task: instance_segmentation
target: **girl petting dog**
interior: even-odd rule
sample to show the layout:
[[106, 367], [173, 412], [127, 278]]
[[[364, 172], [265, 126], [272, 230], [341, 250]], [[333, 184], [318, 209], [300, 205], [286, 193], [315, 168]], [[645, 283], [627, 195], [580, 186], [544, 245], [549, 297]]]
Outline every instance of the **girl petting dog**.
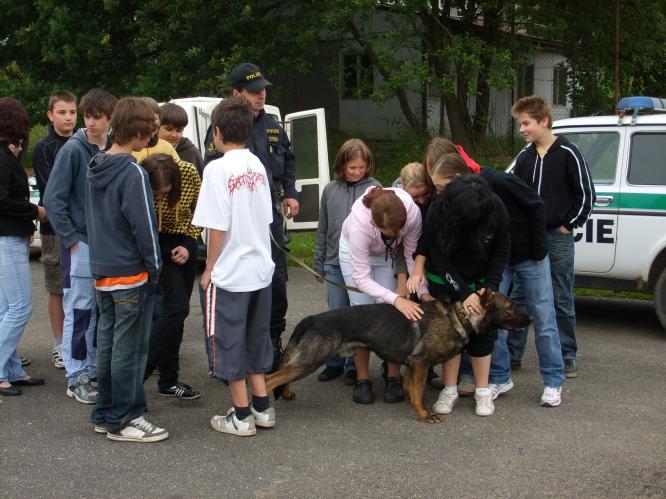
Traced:
[[[407, 289], [396, 291], [396, 281], [394, 261], [398, 245], [402, 242], [408, 271], [413, 269], [413, 256], [422, 227], [420, 212], [410, 195], [400, 189], [384, 189], [372, 186], [352, 207], [351, 212], [343, 224], [339, 252], [340, 267], [346, 284], [359, 289], [360, 293], [349, 291], [350, 305], [378, 303], [390, 303], [410, 320], [418, 320], [422, 315], [422, 310], [418, 304], [406, 298]], [[361, 404], [372, 404], [374, 397], [368, 371], [369, 350], [359, 348], [356, 352], [355, 361], [358, 373], [358, 380], [353, 393], [353, 402]], [[399, 364], [389, 363], [384, 395], [384, 402], [391, 403], [404, 401], [404, 394], [399, 375]]]
[[[504, 205], [481, 178], [475, 176], [437, 179], [433, 176], [433, 183], [443, 190], [434, 200], [428, 212], [422, 238], [419, 242], [415, 267], [408, 281], [408, 289], [413, 292], [427, 280], [430, 292], [434, 297], [448, 296], [452, 301], [460, 301], [468, 313], [483, 314], [480, 297], [488, 287], [497, 292], [505, 266], [508, 262], [510, 247], [509, 219]], [[491, 392], [488, 386], [491, 355], [497, 335], [487, 336], [471, 335], [466, 349], [470, 353], [476, 384], [476, 414], [480, 416], [492, 416], [494, 409]], [[445, 385], [434, 407], [435, 413], [449, 414], [458, 400], [457, 383], [461, 354], [444, 363], [444, 379]]]

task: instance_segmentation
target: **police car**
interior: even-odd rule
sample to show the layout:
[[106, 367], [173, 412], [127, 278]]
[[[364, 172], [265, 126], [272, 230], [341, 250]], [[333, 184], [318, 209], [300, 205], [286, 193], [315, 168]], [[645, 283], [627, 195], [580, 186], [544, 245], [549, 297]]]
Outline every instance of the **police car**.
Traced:
[[[297, 216], [287, 221], [287, 230], [313, 230], [317, 228], [321, 194], [325, 186], [329, 181], [329, 169], [325, 115], [323, 108], [287, 114], [282, 121], [280, 111], [276, 106], [265, 105], [265, 111], [284, 127], [289, 138], [296, 158], [296, 189], [299, 193], [300, 210]], [[222, 99], [218, 97], [191, 97], [174, 99], [170, 101], [184, 108], [188, 115], [188, 124], [183, 131], [183, 135], [197, 145], [203, 156], [205, 150], [204, 142], [213, 109]]]
[[636, 96], [623, 98], [618, 102], [615, 116], [599, 116], [558, 120], [553, 125], [553, 134], [564, 136], [581, 148], [595, 183], [596, 199], [592, 214], [586, 224], [575, 232], [576, 249], [575, 266], [576, 286], [604, 289], [654, 292], [655, 311], [662, 325], [666, 328], [666, 99]]

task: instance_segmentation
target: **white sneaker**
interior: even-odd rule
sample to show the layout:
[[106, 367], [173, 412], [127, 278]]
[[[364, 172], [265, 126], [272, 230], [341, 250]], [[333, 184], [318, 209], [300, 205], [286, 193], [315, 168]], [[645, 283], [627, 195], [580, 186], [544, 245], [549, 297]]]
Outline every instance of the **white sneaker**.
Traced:
[[476, 401], [476, 407], [475, 412], [477, 416], [490, 416], [494, 413], [495, 407], [492, 398], [492, 392], [488, 388], [485, 394], [481, 395], [477, 389], [474, 396]]
[[235, 414], [235, 408], [230, 408], [226, 416], [215, 415], [211, 418], [210, 425], [213, 429], [220, 432], [234, 434], [240, 436], [252, 436], [256, 435], [255, 417], [252, 414], [242, 420], [238, 419]]
[[434, 412], [438, 414], [450, 414], [452, 411], [459, 398], [457, 393], [449, 393], [445, 389], [441, 391], [437, 401], [436, 402], [433, 407]]
[[275, 412], [273, 407], [268, 407], [265, 411], [261, 412], [257, 411], [252, 405], [251, 407], [251, 413], [254, 418], [256, 427], [270, 428], [275, 426], [276, 422]]
[[115, 441], [138, 442], [140, 443], [155, 442], [167, 439], [170, 436], [167, 430], [157, 427], [141, 416], [131, 421], [123, 428], [117, 432], [107, 432], [107, 438]]
[[556, 388], [552, 387], [545, 387], [543, 393], [541, 397], [540, 405], [547, 407], [555, 407], [561, 405], [561, 394], [562, 386]]
[[460, 397], [467, 397], [471, 396], [475, 393], [476, 387], [475, 383], [466, 378], [462, 378], [460, 382], [457, 387], [458, 393]]
[[497, 384], [491, 383], [487, 386], [491, 391], [492, 396], [492, 400], [496, 400], [498, 396], [511, 390], [515, 386], [511, 378], [506, 382]]

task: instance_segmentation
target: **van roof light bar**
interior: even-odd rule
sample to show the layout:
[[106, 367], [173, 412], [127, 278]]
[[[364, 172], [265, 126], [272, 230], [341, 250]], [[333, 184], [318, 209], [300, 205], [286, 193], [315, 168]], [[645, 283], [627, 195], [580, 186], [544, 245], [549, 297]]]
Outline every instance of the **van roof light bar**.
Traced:
[[622, 98], [618, 103], [616, 107], [616, 111], [619, 117], [619, 123], [621, 124], [622, 118], [630, 112], [632, 117], [631, 125], [635, 125], [636, 117], [641, 114], [666, 113], [666, 99], [644, 96], [632, 96]]

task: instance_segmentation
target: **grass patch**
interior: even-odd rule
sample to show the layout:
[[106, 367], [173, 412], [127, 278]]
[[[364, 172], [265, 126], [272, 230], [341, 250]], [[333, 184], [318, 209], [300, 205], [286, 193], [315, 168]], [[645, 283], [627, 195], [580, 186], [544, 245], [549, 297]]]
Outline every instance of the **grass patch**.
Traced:
[[600, 289], [582, 288], [574, 288], [574, 294], [577, 296], [586, 296], [608, 298], [633, 299], [653, 301], [654, 297], [653, 293], [626, 291], [617, 291]]
[[[313, 266], [313, 260], [315, 255], [316, 241], [316, 231], [310, 231], [308, 232], [289, 232], [291, 240], [287, 246], [290, 251], [289, 253], [295, 257], [298, 258], [311, 267]], [[287, 259], [287, 265], [290, 267], [295, 267], [300, 266], [288, 258]]]

